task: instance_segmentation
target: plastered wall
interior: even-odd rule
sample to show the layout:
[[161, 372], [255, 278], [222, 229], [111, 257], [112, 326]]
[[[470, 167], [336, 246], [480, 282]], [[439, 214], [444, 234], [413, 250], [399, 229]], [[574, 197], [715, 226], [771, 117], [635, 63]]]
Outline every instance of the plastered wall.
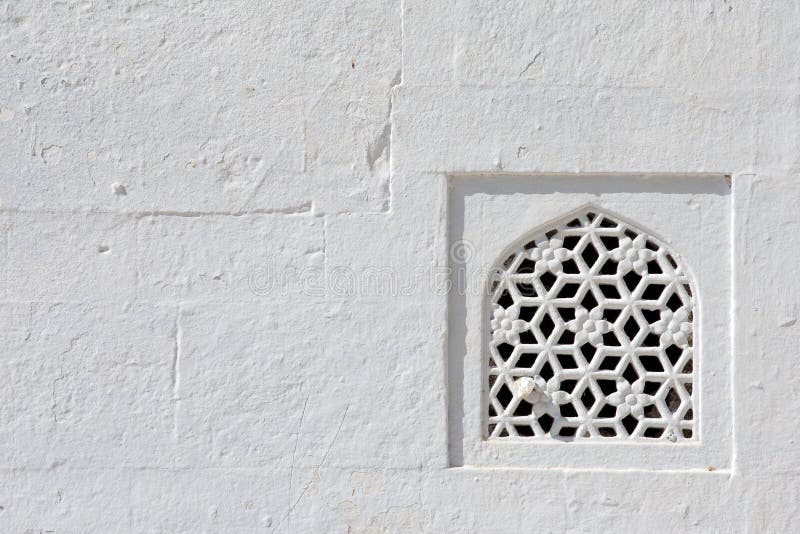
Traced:
[[[797, 284], [800, 127], [800, 4], [787, 1], [403, 1], [337, 2], [17, 0], [0, 5], [0, 532], [637, 532], [794, 532], [800, 524]], [[726, 360], [727, 398], [729, 465], [699, 469], [602, 468], [581, 469], [453, 467], [448, 452], [448, 352], [449, 178], [556, 175], [566, 174], [730, 175], [731, 299], [717, 303], [729, 308], [730, 351], [701, 356]]]

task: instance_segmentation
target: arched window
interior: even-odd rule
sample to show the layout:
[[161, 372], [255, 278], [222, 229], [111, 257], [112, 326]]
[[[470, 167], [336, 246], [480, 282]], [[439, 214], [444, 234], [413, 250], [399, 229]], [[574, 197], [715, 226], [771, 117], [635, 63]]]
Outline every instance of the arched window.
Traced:
[[696, 438], [694, 403], [693, 331], [697, 322], [694, 283], [682, 261], [662, 241], [616, 217], [592, 208], [560, 221], [520, 241], [493, 274], [490, 297], [488, 377], [488, 416], [484, 427], [490, 440], [662, 440], [669, 443]]

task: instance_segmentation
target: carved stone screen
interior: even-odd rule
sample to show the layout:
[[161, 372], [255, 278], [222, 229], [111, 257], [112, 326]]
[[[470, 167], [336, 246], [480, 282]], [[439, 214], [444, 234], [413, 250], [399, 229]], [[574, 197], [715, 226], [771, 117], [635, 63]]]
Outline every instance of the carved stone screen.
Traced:
[[693, 387], [693, 324], [695, 316], [692, 281], [680, 258], [657, 239], [636, 227], [599, 212], [586, 211], [533, 235], [516, 245], [494, 275], [491, 290], [491, 317], [487, 322], [491, 335], [488, 371], [487, 435], [490, 439], [625, 440], [661, 440], [669, 442], [694, 439]]

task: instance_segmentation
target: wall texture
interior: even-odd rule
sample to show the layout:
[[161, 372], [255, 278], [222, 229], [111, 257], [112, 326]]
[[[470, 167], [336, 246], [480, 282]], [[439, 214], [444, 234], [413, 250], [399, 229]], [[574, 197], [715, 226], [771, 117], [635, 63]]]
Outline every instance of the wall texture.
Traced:
[[[589, 532], [594, 531], [791, 532], [800, 528], [797, 433], [800, 429], [797, 278], [800, 185], [800, 4], [777, 0], [576, 1], [329, 1], [20, 0], [0, 2], [0, 526], [2, 532]], [[731, 361], [731, 465], [717, 470], [449, 468], [447, 384], [448, 298], [433, 286], [448, 264], [448, 173], [719, 173], [733, 176], [733, 348]]]

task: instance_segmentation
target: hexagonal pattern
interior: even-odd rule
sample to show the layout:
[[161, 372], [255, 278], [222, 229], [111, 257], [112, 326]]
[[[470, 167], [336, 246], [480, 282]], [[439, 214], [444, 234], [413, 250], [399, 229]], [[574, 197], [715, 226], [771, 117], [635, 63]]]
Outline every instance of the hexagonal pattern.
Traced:
[[696, 319], [694, 285], [685, 267], [663, 243], [637, 228], [598, 211], [587, 211], [523, 242], [496, 273], [492, 284], [488, 376], [489, 400], [486, 427], [488, 439], [627, 440], [660, 440], [674, 442], [696, 439], [694, 400], [693, 332]]

